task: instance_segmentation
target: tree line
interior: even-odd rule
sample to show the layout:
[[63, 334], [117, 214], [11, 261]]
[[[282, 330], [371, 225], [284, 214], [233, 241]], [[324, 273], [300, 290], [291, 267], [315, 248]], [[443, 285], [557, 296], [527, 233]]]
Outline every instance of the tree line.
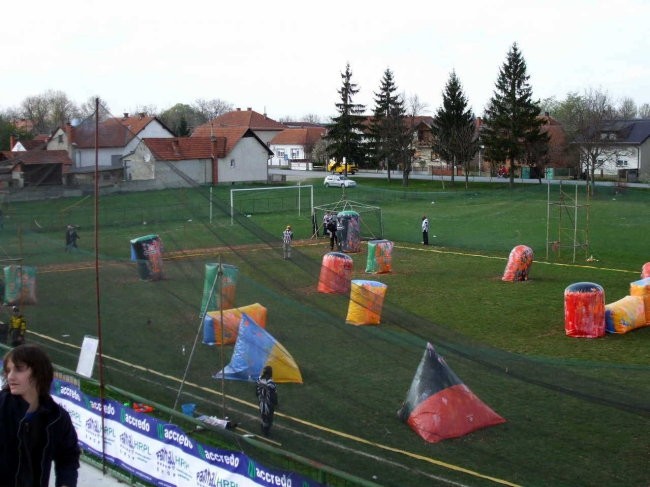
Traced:
[[[600, 131], [610, 119], [650, 118], [650, 104], [646, 103], [637, 107], [633, 99], [625, 98], [618, 104], [603, 90], [588, 89], [583, 93], [569, 93], [563, 101], [552, 97], [541, 101], [534, 99], [525, 60], [518, 46], [514, 42], [499, 70], [494, 90], [479, 124], [457, 75], [452, 71], [442, 93], [442, 103], [433, 116], [433, 150], [452, 170], [452, 185], [456, 167], [464, 168], [466, 186], [471, 164], [479, 150], [492, 167], [505, 166], [510, 160], [531, 167], [540, 178], [544, 168], [556, 154], [549, 150], [549, 137], [542, 129], [544, 121], [539, 115], [548, 113], [561, 123], [567, 135], [567, 158], [577, 169], [583, 169], [591, 181], [611, 150], [600, 138]], [[415, 150], [413, 136], [414, 120], [427, 106], [415, 95], [408, 99], [398, 89], [393, 71], [387, 67], [375, 94], [371, 117], [367, 117], [365, 106], [354, 101], [360, 90], [353, 79], [349, 62], [343, 71], [334, 115], [326, 125], [329, 130], [322, 144], [315, 146], [312, 152], [322, 158], [346, 159], [362, 166], [385, 169], [390, 180], [392, 171], [402, 169], [402, 183], [407, 186]], [[93, 116], [97, 99], [104, 114], [110, 114], [110, 109], [102, 98], [95, 95], [77, 106], [64, 92], [49, 90], [41, 94], [28, 97], [18, 107], [0, 111], [0, 150], [8, 150], [10, 134], [27, 140], [36, 134], [48, 134], [69, 121]], [[158, 117], [176, 136], [187, 136], [197, 126], [233, 109], [233, 105], [217, 98], [212, 100], [198, 99], [192, 104], [178, 103], [160, 112], [155, 106], [137, 106], [134, 112]], [[30, 121], [31, 129], [18, 125], [20, 120]], [[306, 115], [310, 122], [319, 122], [317, 115]], [[508, 172], [511, 185], [514, 181], [514, 170]]]
[[[555, 157], [557, 148], [549, 148], [549, 134], [542, 128], [546, 121], [541, 115], [549, 113], [562, 125], [567, 136], [566, 154], [562, 154], [576, 170], [583, 169], [588, 179], [593, 182], [596, 169], [603, 164], [603, 154], [613, 149], [600, 140], [600, 132], [607, 122], [616, 119], [650, 118], [650, 104], [646, 103], [638, 107], [631, 98], [624, 98], [618, 106], [605, 91], [590, 89], [581, 94], [569, 93], [564, 101], [551, 98], [541, 101], [534, 99], [525, 60], [518, 46], [514, 42], [499, 70], [493, 93], [486, 107], [480, 122], [472, 111], [458, 75], [452, 71], [442, 93], [442, 103], [433, 116], [433, 149], [440, 159], [452, 168], [452, 185], [456, 167], [463, 167], [466, 187], [471, 163], [479, 151], [493, 167], [511, 165], [508, 174], [510, 185], [514, 184], [514, 163], [529, 167], [540, 181], [546, 166]], [[333, 117], [325, 140], [328, 154], [338, 159], [344, 158], [373, 167], [386, 169], [389, 181], [393, 169], [402, 168], [402, 184], [407, 186], [414, 149], [411, 118], [417, 116], [422, 106], [418, 99], [406, 100], [403, 94], [398, 94], [393, 72], [386, 68], [374, 100], [373, 115], [368, 122], [365, 106], [353, 101], [360, 89], [352, 80], [352, 72], [349, 63], [341, 74], [342, 82], [336, 107], [337, 115]], [[407, 101], [411, 110], [407, 114]]]

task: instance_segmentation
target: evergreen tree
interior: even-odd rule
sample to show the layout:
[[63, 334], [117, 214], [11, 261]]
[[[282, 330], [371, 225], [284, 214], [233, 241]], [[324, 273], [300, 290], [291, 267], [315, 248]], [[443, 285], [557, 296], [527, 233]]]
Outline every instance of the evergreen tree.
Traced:
[[436, 113], [432, 130], [434, 137], [434, 149], [443, 160], [452, 164], [452, 185], [454, 181], [455, 169], [459, 164], [465, 168], [465, 185], [468, 186], [468, 180], [469, 164], [478, 150], [478, 140], [476, 135], [474, 114], [468, 106], [468, 101], [463, 91], [461, 83], [453, 70], [443, 92], [443, 103]]
[[374, 164], [378, 166], [383, 165], [386, 169], [389, 182], [391, 170], [402, 166], [404, 178], [404, 185], [408, 185], [408, 176], [410, 169], [410, 159], [409, 155], [410, 143], [410, 131], [406, 121], [406, 112], [404, 100], [397, 93], [397, 87], [394, 81], [393, 72], [387, 68], [381, 81], [379, 92], [375, 94], [375, 107], [369, 129], [370, 135], [370, 148]]
[[[361, 116], [365, 109], [364, 105], [353, 103], [353, 98], [359, 91], [356, 84], [352, 82], [352, 73], [348, 62], [344, 73], [341, 73], [342, 85], [338, 92], [341, 100], [336, 105], [338, 115], [332, 118], [332, 122], [328, 127], [328, 133], [326, 137], [329, 155], [340, 161], [345, 157], [347, 162], [359, 164], [363, 164], [365, 153], [363, 145], [363, 120]], [[347, 165], [345, 165], [345, 173], [347, 176]]]
[[544, 122], [540, 117], [540, 108], [539, 103], [532, 100], [532, 89], [529, 83], [526, 63], [515, 42], [507, 54], [507, 59], [500, 69], [494, 92], [485, 113], [485, 128], [482, 134], [482, 139], [486, 149], [486, 157], [495, 162], [504, 163], [509, 160], [510, 166], [509, 176], [511, 188], [514, 184], [514, 167], [516, 162], [521, 159], [525, 152], [526, 147], [533, 145], [537, 147], [548, 143], [548, 135], [541, 132], [540, 128]]

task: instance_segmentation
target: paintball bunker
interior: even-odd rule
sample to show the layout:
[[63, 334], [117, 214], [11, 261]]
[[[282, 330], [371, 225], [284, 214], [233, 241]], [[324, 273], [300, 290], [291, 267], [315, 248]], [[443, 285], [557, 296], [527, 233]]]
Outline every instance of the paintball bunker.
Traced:
[[518, 281], [528, 281], [530, 268], [533, 262], [533, 251], [530, 247], [523, 245], [518, 245], [511, 250], [506, 267], [501, 281], [513, 282]]
[[387, 286], [381, 282], [365, 280], [351, 280], [351, 291], [349, 305], [346, 319], [346, 323], [353, 325], [380, 325], [381, 313]]
[[392, 270], [392, 256], [393, 242], [386, 240], [372, 240], [368, 242], [368, 252], [365, 272], [378, 274], [385, 273], [390, 273]]
[[351, 257], [341, 252], [329, 252], [323, 256], [318, 285], [317, 288], [318, 292], [336, 294], [347, 294], [350, 290], [350, 284], [353, 267], [353, 261]]
[[564, 304], [565, 332], [567, 336], [575, 337], [592, 338], [601, 337], [605, 335], [605, 297], [603, 287], [597, 284], [588, 282], [581, 282], [572, 284], [565, 289], [564, 296]]

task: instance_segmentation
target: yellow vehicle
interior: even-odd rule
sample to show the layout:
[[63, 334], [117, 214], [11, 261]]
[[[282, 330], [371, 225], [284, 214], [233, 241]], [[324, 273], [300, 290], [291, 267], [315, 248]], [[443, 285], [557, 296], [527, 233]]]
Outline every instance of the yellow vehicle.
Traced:
[[341, 174], [345, 173], [346, 166], [347, 164], [347, 174], [354, 174], [357, 172], [357, 168], [356, 164], [352, 163], [346, 163], [337, 161], [334, 159], [330, 159], [329, 164], [328, 162], [327, 170], [332, 173], [336, 173]]

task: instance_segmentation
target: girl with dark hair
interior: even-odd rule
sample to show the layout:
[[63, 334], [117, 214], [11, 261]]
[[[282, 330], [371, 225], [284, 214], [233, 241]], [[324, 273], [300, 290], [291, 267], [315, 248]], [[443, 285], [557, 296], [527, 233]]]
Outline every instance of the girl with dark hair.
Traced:
[[264, 436], [269, 436], [271, 427], [273, 422], [274, 411], [278, 404], [277, 389], [276, 385], [272, 378], [272, 366], [265, 366], [256, 384], [256, 394], [259, 404], [259, 408], [261, 416], [261, 429]]
[[50, 394], [54, 371], [50, 359], [40, 347], [32, 344], [24, 344], [10, 350], [3, 358], [3, 374], [4, 384], [0, 394], [0, 486], [23, 487], [48, 487], [52, 461], [55, 466], [55, 486], [60, 487], [76, 487], [78, 474], [80, 453], [77, 436], [68, 412], [55, 402]]

